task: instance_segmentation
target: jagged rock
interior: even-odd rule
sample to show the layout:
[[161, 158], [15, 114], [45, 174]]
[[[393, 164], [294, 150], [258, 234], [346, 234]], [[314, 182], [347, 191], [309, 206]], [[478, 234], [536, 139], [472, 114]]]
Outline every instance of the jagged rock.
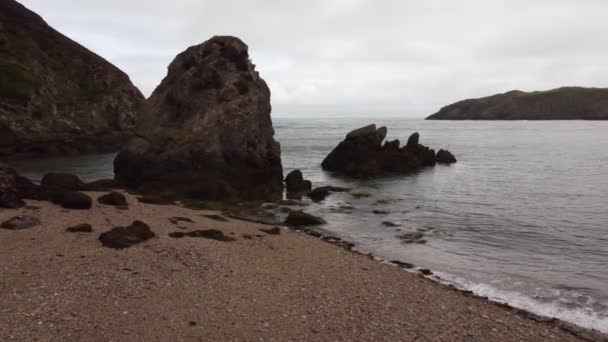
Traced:
[[436, 158], [438, 163], [443, 164], [449, 164], [456, 163], [457, 161], [454, 155], [450, 152], [442, 149], [437, 152]]
[[418, 132], [415, 132], [408, 138], [407, 147], [416, 147], [419, 145], [419, 141], [420, 135]]
[[143, 242], [156, 236], [144, 222], [140, 221], [134, 221], [129, 227], [117, 227], [100, 235], [99, 239], [102, 244], [107, 247], [117, 249], [124, 249]]
[[75, 233], [80, 232], [85, 233], [89, 233], [93, 231], [92, 226], [93, 225], [89, 224], [85, 223], [86, 224], [81, 224], [74, 226], [66, 228], [67, 233], [68, 232]]
[[9, 230], [18, 230], [27, 229], [41, 224], [41, 221], [36, 217], [28, 215], [19, 215], [21, 216], [16, 216], [1, 224], [0, 227]]
[[296, 169], [290, 172], [285, 178], [286, 190], [291, 193], [301, 193], [306, 192], [311, 190], [313, 184], [309, 180], [305, 180], [301, 171]]
[[143, 96], [131, 82], [126, 74], [99, 56], [53, 29], [39, 16], [13, 0], [2, 0], [0, 4], [0, 155], [59, 153], [70, 153], [90, 151], [117, 150], [131, 136], [136, 114], [145, 100]]
[[0, 207], [5, 208], [18, 208], [22, 207], [26, 204], [22, 199], [20, 192], [18, 180], [18, 175], [16, 171], [5, 164], [0, 163]]
[[83, 190], [85, 183], [77, 176], [72, 174], [58, 173], [48, 173], [43, 177], [41, 181], [41, 185], [44, 186], [56, 188], [61, 189], [78, 191]]
[[285, 224], [291, 226], [310, 226], [321, 225], [326, 223], [326, 221], [319, 217], [317, 217], [302, 211], [291, 211], [285, 221]]
[[106, 194], [98, 198], [98, 202], [102, 204], [115, 206], [119, 206], [124, 207], [128, 205], [126, 198], [122, 193], [116, 192], [113, 192]]
[[377, 128], [374, 124], [350, 132], [345, 138], [325, 159], [322, 163], [323, 169], [355, 178], [365, 178], [379, 176], [390, 173], [408, 173], [417, 171], [426, 166], [435, 166], [436, 158], [434, 150], [419, 144], [419, 134], [415, 133], [411, 135], [406, 146], [400, 148], [398, 139], [381, 145], [387, 133], [386, 127]]
[[114, 165], [116, 179], [145, 193], [160, 194], [209, 200], [237, 201], [242, 200], [276, 200], [282, 198], [283, 180], [279, 144], [273, 139], [274, 133], [270, 116], [270, 92], [265, 82], [259, 75], [249, 58], [247, 45], [235, 37], [216, 36], [200, 45], [194, 46], [179, 54], [168, 68], [168, 74], [148, 100], [137, 129], [137, 136], [116, 157]]

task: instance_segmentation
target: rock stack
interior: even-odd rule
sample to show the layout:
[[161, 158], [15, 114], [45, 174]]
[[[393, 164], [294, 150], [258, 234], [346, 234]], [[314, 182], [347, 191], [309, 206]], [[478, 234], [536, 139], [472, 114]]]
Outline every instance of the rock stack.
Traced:
[[[400, 147], [400, 140], [388, 141], [382, 144], [387, 134], [387, 127], [376, 128], [376, 125], [372, 124], [353, 131], [347, 134], [346, 138], [328, 155], [322, 163], [323, 169], [345, 175], [354, 178], [365, 178], [385, 175], [391, 173], [408, 173], [417, 171], [426, 166], [434, 166], [438, 161], [435, 151], [419, 143], [420, 135], [416, 133], [412, 134], [405, 147]], [[447, 158], [440, 161], [447, 161]]]
[[182, 198], [187, 197], [208, 200], [276, 200], [282, 197], [283, 181], [279, 144], [275, 141], [271, 118], [270, 91], [250, 60], [247, 45], [236, 37], [216, 36], [200, 45], [194, 46], [179, 54], [168, 68], [168, 74], [149, 99], [141, 115], [135, 138], [119, 153], [114, 164], [116, 179], [145, 193]]

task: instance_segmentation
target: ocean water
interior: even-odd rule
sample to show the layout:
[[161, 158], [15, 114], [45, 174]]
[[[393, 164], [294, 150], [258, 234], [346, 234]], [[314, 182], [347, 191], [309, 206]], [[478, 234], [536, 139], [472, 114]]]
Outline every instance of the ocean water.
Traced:
[[[560, 319], [608, 333], [608, 122], [561, 121], [543, 122], [424, 121], [389, 118], [289, 118], [276, 118], [274, 122], [277, 140], [281, 143], [285, 173], [297, 168], [316, 185], [338, 185], [354, 188], [353, 192], [368, 193], [370, 197], [356, 198], [348, 193], [336, 193], [323, 202], [309, 205], [306, 210], [325, 218], [329, 222], [323, 229], [356, 243], [358, 248], [390, 260], [399, 260], [432, 270], [446, 280], [485, 296], [540, 314]], [[370, 123], [388, 126], [388, 140], [397, 138], [404, 142], [415, 130], [421, 134], [421, 143], [436, 149], [447, 148], [460, 160], [457, 164], [426, 169], [415, 174], [360, 181], [337, 177], [320, 169], [320, 162], [344, 137], [347, 132]], [[28, 176], [38, 179], [47, 171], [77, 172], [86, 180], [112, 177], [112, 154], [26, 160], [11, 163]], [[404, 243], [398, 236], [414, 233], [427, 243]], [[386, 220], [399, 226], [393, 227], [382, 225]]]

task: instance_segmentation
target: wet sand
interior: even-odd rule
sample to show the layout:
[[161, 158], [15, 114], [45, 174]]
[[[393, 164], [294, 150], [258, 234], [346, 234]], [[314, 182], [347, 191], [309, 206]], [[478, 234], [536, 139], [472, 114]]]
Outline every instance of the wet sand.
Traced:
[[[46, 202], [27, 201], [38, 209], [0, 210], [0, 223], [21, 213], [39, 217], [43, 225], [19, 231], [0, 230], [0, 341], [348, 341], [564, 341], [607, 340], [601, 336], [582, 330], [564, 328], [558, 321], [540, 322], [527, 315], [463, 293], [392, 265], [344, 249], [305, 234], [283, 229], [278, 236], [259, 231], [270, 226], [231, 219], [225, 223], [202, 216], [220, 213], [170, 206], [143, 204], [128, 194], [129, 210], [122, 210], [95, 202], [91, 210], [66, 210]], [[124, 250], [105, 248], [98, 240], [99, 234], [117, 226], [126, 226], [138, 219], [148, 224], [158, 237]], [[188, 237], [177, 239], [168, 236], [170, 232], [217, 228], [237, 240], [230, 242]], [[86, 222], [93, 226], [93, 233], [68, 233], [65, 228]], [[185, 217], [195, 222], [169, 222], [171, 217]], [[94, 199], [103, 194], [89, 192]]]

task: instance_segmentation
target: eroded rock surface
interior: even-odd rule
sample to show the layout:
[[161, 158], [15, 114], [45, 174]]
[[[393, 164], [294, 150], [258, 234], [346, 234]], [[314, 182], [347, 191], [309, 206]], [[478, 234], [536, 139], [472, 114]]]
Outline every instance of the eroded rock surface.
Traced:
[[168, 68], [168, 74], [148, 100], [137, 129], [137, 136], [118, 155], [114, 164], [116, 179], [147, 193], [211, 200], [275, 200], [281, 198], [283, 186], [279, 144], [273, 138], [274, 134], [270, 114], [271, 110], [269, 89], [250, 61], [247, 45], [236, 37], [216, 36], [200, 45], [194, 46], [179, 54]]
[[350, 132], [346, 137], [325, 159], [322, 163], [323, 169], [345, 175], [354, 178], [366, 178], [380, 176], [392, 173], [409, 173], [417, 171], [424, 167], [435, 165], [437, 161], [435, 151], [419, 143], [420, 136], [417, 132], [410, 136], [405, 147], [400, 147], [399, 140], [388, 141], [381, 145], [387, 134], [387, 127], [376, 128], [376, 125], [372, 124]]

